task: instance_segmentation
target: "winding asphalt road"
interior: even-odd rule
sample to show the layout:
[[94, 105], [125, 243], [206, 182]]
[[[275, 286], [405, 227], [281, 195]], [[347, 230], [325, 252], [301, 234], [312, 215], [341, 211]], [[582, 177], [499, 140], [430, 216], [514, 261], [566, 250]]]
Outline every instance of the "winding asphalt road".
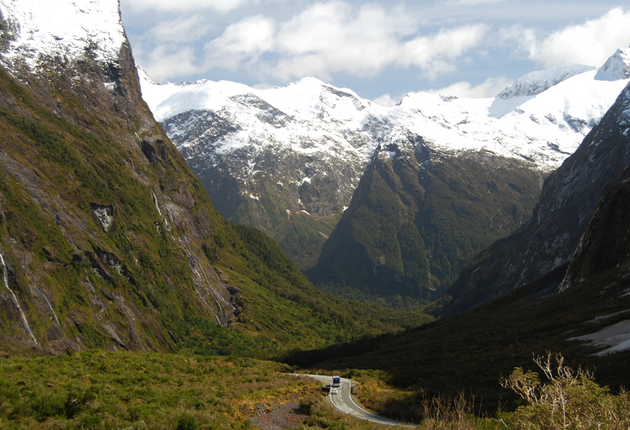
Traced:
[[[352, 415], [358, 418], [385, 425], [396, 426], [396, 425], [411, 426], [410, 424], [381, 417], [371, 413], [363, 409], [352, 399], [351, 392], [351, 381], [348, 379], [341, 378], [341, 384], [338, 390], [338, 394], [328, 394], [327, 399], [335, 408], [344, 413]], [[327, 383], [332, 384], [332, 377], [330, 376], [303, 374], [296, 374], [296, 376], [307, 376]]]

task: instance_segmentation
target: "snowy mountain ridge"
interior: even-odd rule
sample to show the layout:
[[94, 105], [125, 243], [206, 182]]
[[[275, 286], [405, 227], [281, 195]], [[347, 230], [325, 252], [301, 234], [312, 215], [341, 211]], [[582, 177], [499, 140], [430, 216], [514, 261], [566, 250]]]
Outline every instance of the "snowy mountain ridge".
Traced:
[[[139, 69], [143, 97], [170, 138], [205, 185], [218, 212], [233, 221], [253, 225], [274, 237], [295, 261], [302, 259], [289, 251], [289, 243], [305, 243], [305, 237], [288, 240], [291, 236], [308, 230], [311, 238], [319, 237], [309, 248], [318, 249], [331, 232], [331, 227], [347, 207], [369, 162], [375, 157], [394, 157], [401, 153], [390, 149], [395, 147], [404, 152], [428, 149], [436, 160], [481, 152], [526, 163], [530, 169], [547, 172], [557, 169], [599, 121], [629, 80], [595, 80], [596, 70], [587, 66], [569, 65], [526, 75], [505, 91], [502, 97], [479, 99], [458, 98], [452, 95], [420, 92], [407, 94], [395, 107], [384, 107], [362, 98], [351, 90], [338, 88], [314, 78], [306, 78], [283, 87], [258, 89], [234, 82], [201, 80], [196, 82], [157, 84]], [[313, 265], [318, 250], [306, 259]]]
[[[251, 149], [280, 145], [297, 152], [335, 156], [351, 156], [364, 165], [380, 139], [390, 140], [409, 131], [421, 135], [444, 151], [488, 150], [500, 155], [531, 161], [546, 172], [557, 168], [568, 155], [574, 151], [587, 133], [599, 120], [626, 84], [627, 78], [610, 81], [595, 80], [596, 71], [588, 66], [568, 65], [526, 75], [493, 99], [470, 99], [419, 92], [409, 94], [395, 107], [383, 107], [361, 98], [350, 90], [336, 88], [314, 78], [307, 78], [280, 88], [262, 90], [231, 82], [200, 81], [183, 85], [167, 83], [157, 84], [140, 70], [143, 95], [159, 122], [168, 121], [167, 132], [180, 149], [207, 146], [203, 152], [208, 156], [247, 147]], [[200, 132], [193, 140], [187, 130], [191, 126], [178, 121], [176, 126], [170, 120], [188, 111], [210, 111], [229, 121], [236, 130], [208, 142]]]

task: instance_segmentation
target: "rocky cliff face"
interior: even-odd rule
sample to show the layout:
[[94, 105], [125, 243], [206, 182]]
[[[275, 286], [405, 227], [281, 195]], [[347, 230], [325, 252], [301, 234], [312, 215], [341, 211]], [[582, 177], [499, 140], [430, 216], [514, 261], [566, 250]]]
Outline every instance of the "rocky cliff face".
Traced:
[[[0, 169], [0, 249], [3, 283], [0, 289], [0, 306], [3, 310], [1, 343], [5, 349], [18, 350], [30, 346], [56, 352], [99, 345], [109, 348], [168, 350], [180, 339], [176, 322], [185, 320], [185, 310], [228, 327], [236, 318], [227, 282], [219, 276], [202, 251], [221, 222], [185, 161], [170, 143], [141, 98], [135, 66], [115, 1], [92, 2], [87, 11], [68, 1], [53, 5], [65, 11], [67, 21], [55, 23], [47, 14], [45, 2], [1, 2], [3, 41], [0, 101], [0, 122], [3, 136]], [[163, 308], [163, 303], [183, 294], [187, 299], [173, 301], [170, 313]], [[97, 27], [84, 20], [100, 20]]]
[[[462, 272], [459, 278], [447, 292], [453, 296], [453, 302], [449, 308], [452, 312], [468, 309], [533, 280], [569, 262], [592, 217], [603, 190], [608, 183], [620, 177], [630, 163], [630, 149], [629, 140], [630, 88], [626, 87], [597, 127], [588, 135], [575, 153], [565, 161], [561, 167], [546, 180], [532, 220], [510, 238], [495, 243], [476, 257]], [[573, 282], [567, 278], [563, 289]]]
[[585, 232], [582, 236], [568, 266], [564, 279], [558, 288], [558, 292], [563, 292], [570, 288], [584, 283], [602, 273], [615, 269], [619, 269], [623, 271], [621, 280], [625, 281], [628, 275], [630, 250], [630, 222], [629, 218], [630, 200], [630, 170], [626, 169], [620, 177], [606, 186]]

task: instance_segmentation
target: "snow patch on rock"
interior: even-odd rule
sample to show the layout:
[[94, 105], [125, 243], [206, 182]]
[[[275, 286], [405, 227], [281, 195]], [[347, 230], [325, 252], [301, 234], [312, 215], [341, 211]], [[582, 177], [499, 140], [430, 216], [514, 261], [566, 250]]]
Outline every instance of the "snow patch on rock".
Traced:
[[569, 338], [569, 340], [588, 342], [589, 347], [604, 348], [593, 355], [600, 356], [604, 356], [630, 349], [630, 320], [625, 320], [605, 328], [597, 332], [587, 335]]
[[42, 62], [48, 59], [59, 59], [63, 61], [71, 61], [89, 55], [98, 61], [107, 62], [114, 62], [118, 60], [120, 48], [126, 39], [119, 12], [118, 0], [0, 0], [0, 14], [8, 33], [4, 35], [8, 43], [2, 57], [11, 70], [15, 64], [23, 61], [32, 70], [38, 70]]

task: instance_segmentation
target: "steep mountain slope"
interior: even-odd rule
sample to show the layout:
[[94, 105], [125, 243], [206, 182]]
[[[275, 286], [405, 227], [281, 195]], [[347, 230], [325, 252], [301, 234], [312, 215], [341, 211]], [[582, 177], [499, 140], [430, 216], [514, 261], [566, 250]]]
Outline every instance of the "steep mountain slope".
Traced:
[[562, 166], [546, 180], [532, 220], [511, 237], [495, 243], [474, 258], [447, 292], [453, 297], [453, 302], [446, 308], [447, 312], [457, 312], [469, 309], [539, 277], [567, 263], [573, 254], [595, 210], [599, 198], [606, 184], [620, 176], [630, 163], [630, 152], [629, 137], [630, 91], [627, 86], [597, 127], [588, 135], [575, 153], [564, 162]]
[[[202, 352], [233, 352], [243, 349], [268, 354], [279, 349], [336, 342], [347, 336], [398, 329], [402, 324], [416, 324], [422, 317], [389, 313], [333, 299], [312, 287], [290, 261], [262, 234], [254, 242], [246, 231], [232, 228], [213, 208], [205, 190], [155, 120], [141, 97], [137, 73], [115, 0], [83, 2], [66, 1], [0, 0], [0, 135], [0, 309], [0, 348], [6, 352], [56, 353], [93, 347], [167, 351], [189, 347]], [[275, 259], [264, 258], [256, 253], [264, 243]]]
[[513, 91], [495, 99], [459, 99], [453, 96], [422, 93], [409, 94], [396, 107], [386, 108], [362, 99], [350, 90], [340, 89], [311, 78], [280, 88], [258, 90], [234, 83], [205, 81], [177, 84], [156, 84], [141, 72], [143, 97], [196, 174], [201, 178], [219, 212], [232, 220], [252, 225], [270, 234], [303, 270], [315, 264], [321, 247], [345, 208], [350, 206], [351, 196], [380, 142], [402, 140], [410, 133], [432, 142], [435, 151], [451, 154], [455, 151], [490, 151], [499, 156], [532, 162], [532, 168], [547, 172], [557, 168], [598, 121], [624, 86], [623, 82], [595, 80], [596, 71], [584, 66], [574, 65], [539, 73], [517, 82]]
[[594, 214], [573, 255], [564, 278], [559, 288], [561, 292], [584, 282], [588, 279], [615, 268], [627, 266], [630, 247], [630, 228], [629, 215], [630, 201], [629, 197], [630, 187], [630, 170], [628, 166], [621, 177], [608, 184], [604, 190]]

